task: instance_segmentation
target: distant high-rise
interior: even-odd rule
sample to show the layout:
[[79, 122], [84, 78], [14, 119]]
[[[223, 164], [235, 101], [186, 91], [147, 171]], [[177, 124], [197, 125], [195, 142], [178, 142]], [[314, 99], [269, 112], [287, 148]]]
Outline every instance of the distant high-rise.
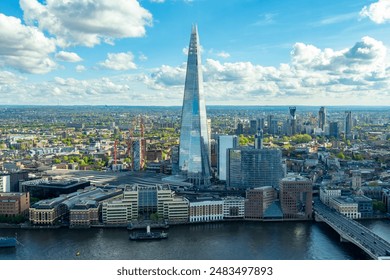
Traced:
[[179, 168], [182, 174], [187, 176], [188, 180], [198, 186], [206, 186], [210, 185], [211, 173], [210, 168], [209, 145], [209, 141], [207, 121], [205, 102], [203, 98], [203, 81], [199, 40], [197, 27], [193, 26], [189, 45], [186, 76], [183, 102], [181, 124], [179, 156]]
[[296, 107], [289, 107], [290, 117], [290, 135], [295, 135], [296, 133]]
[[329, 125], [329, 135], [330, 137], [334, 137], [336, 139], [340, 138], [339, 137], [339, 133], [338, 124], [337, 122], [331, 122]]
[[346, 138], [350, 138], [352, 131], [352, 115], [351, 111], [345, 111], [345, 119], [344, 128], [345, 136]]
[[325, 107], [321, 107], [318, 114], [319, 119], [318, 120], [318, 126], [323, 132], [325, 131], [326, 121], [326, 111]]
[[263, 130], [259, 127], [257, 132], [255, 136], [255, 149], [263, 149]]

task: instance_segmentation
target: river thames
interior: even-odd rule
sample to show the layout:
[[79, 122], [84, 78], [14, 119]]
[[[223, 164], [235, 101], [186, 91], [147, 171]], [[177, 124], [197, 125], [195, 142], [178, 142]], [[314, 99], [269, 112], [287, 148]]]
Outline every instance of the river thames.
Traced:
[[[198, 224], [171, 226], [168, 230], [169, 238], [164, 240], [143, 242], [128, 240], [129, 233], [128, 229], [113, 228], [71, 229], [64, 228], [58, 229], [0, 229], [0, 236], [13, 236], [15, 232], [20, 243], [16, 248], [0, 248], [0, 259], [5, 260], [72, 260], [76, 259], [95, 260], [194, 260], [364, 260], [369, 258], [359, 248], [349, 243], [340, 243], [338, 234], [324, 223], [306, 222], [225, 222], [223, 223]], [[386, 220], [362, 221], [366, 226], [385, 239], [390, 241], [390, 221]]]

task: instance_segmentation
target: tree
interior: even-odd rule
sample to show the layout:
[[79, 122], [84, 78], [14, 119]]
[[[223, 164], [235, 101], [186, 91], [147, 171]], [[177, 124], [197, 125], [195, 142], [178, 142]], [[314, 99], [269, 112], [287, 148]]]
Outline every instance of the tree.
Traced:
[[343, 152], [340, 152], [335, 156], [340, 159], [345, 159], [345, 154], [344, 156]]

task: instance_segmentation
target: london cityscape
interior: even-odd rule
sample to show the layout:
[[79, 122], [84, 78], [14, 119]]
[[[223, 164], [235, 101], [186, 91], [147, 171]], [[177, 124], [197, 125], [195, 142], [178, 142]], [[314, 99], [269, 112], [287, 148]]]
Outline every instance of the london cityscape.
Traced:
[[[55, 1], [21, 0], [13, 6], [0, 6], [0, 69], [0, 256], [1, 260], [124, 260], [206, 259], [215, 260], [390, 260], [390, 125], [388, 35], [390, 31], [390, 5], [388, 1], [340, 1], [315, 7], [307, 1], [283, 4], [234, 1], [224, 4], [205, 1], [134, 0], [108, 1]], [[290, 8], [297, 11], [308, 3], [308, 18], [294, 28], [288, 15]], [[255, 15], [245, 27], [233, 27], [228, 15], [237, 10], [237, 21]], [[294, 34], [284, 42], [272, 39], [275, 30], [284, 30], [279, 35]], [[163, 13], [168, 10], [181, 15], [170, 22]], [[276, 53], [286, 52], [290, 39], [290, 63]], [[240, 40], [249, 40], [249, 45], [241, 45]], [[209, 26], [214, 20], [219, 22], [215, 28]], [[184, 20], [179, 28], [173, 21]], [[194, 12], [194, 18], [183, 19]], [[360, 41], [352, 44], [352, 36]]]

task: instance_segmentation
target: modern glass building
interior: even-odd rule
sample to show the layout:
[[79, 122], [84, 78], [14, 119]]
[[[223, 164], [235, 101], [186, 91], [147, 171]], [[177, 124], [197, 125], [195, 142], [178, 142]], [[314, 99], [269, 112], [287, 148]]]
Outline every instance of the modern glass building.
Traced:
[[209, 186], [211, 177], [209, 150], [209, 140], [205, 102], [203, 98], [203, 81], [199, 41], [197, 27], [193, 26], [189, 45], [187, 67], [184, 94], [182, 110], [179, 155], [179, 168], [182, 174], [187, 176], [188, 180], [196, 186]]
[[218, 176], [219, 180], [224, 181], [226, 181], [227, 156], [227, 149], [232, 148], [238, 147], [238, 143], [237, 136], [233, 135], [220, 135], [218, 138]]
[[280, 150], [274, 149], [255, 149], [247, 147], [228, 148], [227, 175], [226, 183], [228, 187], [231, 187], [245, 189], [266, 186], [272, 186], [276, 189], [279, 185], [279, 180], [283, 178], [284, 174], [282, 162], [282, 155]]

